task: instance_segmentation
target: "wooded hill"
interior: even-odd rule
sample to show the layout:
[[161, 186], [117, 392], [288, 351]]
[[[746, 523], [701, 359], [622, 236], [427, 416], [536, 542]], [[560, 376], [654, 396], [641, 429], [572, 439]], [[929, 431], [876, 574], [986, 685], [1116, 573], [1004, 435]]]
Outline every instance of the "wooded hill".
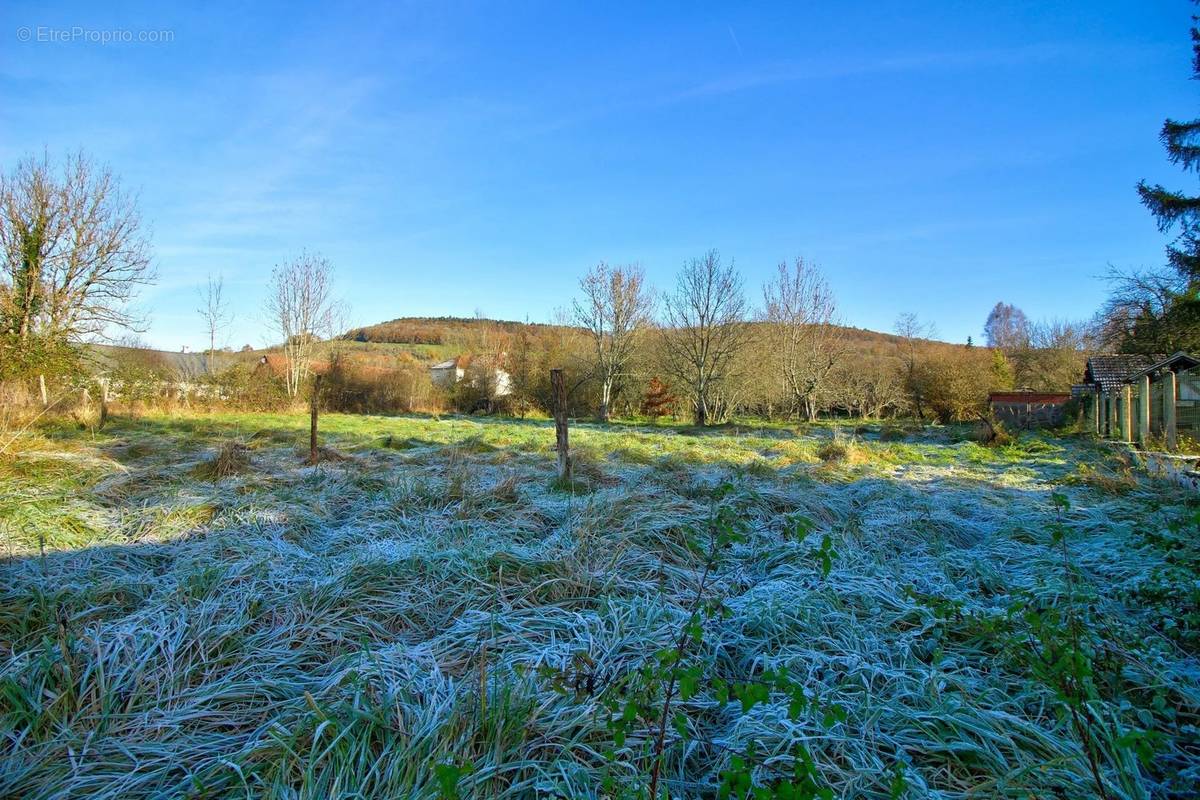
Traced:
[[360, 342], [423, 345], [467, 345], [477, 341], [481, 332], [489, 328], [505, 334], [514, 335], [523, 332], [550, 333], [571, 330], [570, 326], [477, 318], [443, 317], [404, 317], [346, 331], [342, 338]]
[[[419, 346], [413, 349], [415, 354], [427, 354], [430, 345], [443, 346], [435, 349], [468, 351], [479, 342], [481, 334], [488, 328], [504, 335], [515, 335], [525, 332], [536, 337], [567, 332], [583, 334], [584, 330], [572, 326], [474, 318], [446, 317], [403, 317], [392, 320], [349, 330], [343, 335], [343, 339], [365, 343], [405, 345]], [[843, 325], [842, 329], [849, 351], [865, 355], [892, 355], [901, 339], [896, 335]], [[948, 346], [954, 346], [947, 343], [931, 342]]]

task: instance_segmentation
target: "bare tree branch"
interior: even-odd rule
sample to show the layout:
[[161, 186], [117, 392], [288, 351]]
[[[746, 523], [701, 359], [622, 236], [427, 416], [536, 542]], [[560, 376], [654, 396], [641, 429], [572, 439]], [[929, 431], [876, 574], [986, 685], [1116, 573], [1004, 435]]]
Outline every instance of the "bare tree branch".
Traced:
[[232, 320], [232, 313], [223, 292], [223, 277], [210, 275], [204, 287], [199, 290], [200, 304], [197, 311], [203, 319], [208, 340], [206, 363], [209, 374], [216, 374], [217, 368], [218, 337], [222, 339], [222, 346], [227, 343], [223, 333]]
[[596, 359], [595, 373], [601, 384], [599, 415], [600, 421], [607, 421], [614, 396], [627, 372], [638, 341], [651, 323], [653, 300], [644, 282], [644, 271], [637, 265], [612, 267], [602, 262], [590, 270], [579, 282], [583, 297], [574, 303], [574, 320], [587, 330], [592, 340]]
[[703, 425], [722, 416], [729, 409], [716, 402], [719, 388], [727, 377], [733, 359], [748, 342], [751, 332], [747, 317], [747, 306], [741, 279], [731, 262], [725, 266], [716, 250], [711, 250], [702, 257], [688, 262], [679, 273], [675, 292], [665, 298], [663, 327], [661, 338], [666, 370], [691, 391], [695, 423]]
[[24, 340], [31, 336], [50, 336], [74, 341], [94, 337], [108, 337], [118, 329], [144, 330], [144, 322], [130, 307], [139, 289], [154, 279], [149, 246], [133, 197], [125, 194], [109, 169], [98, 166], [82, 152], [68, 156], [56, 174], [47, 157], [23, 159], [11, 173], [0, 177], [0, 251], [7, 296], [4, 303], [9, 331]]
[[1166, 353], [1188, 348], [1194, 344], [1194, 326], [1189, 318], [1177, 320], [1175, 310], [1179, 299], [1187, 294], [1188, 280], [1176, 270], [1122, 271], [1112, 268], [1107, 276], [1113, 290], [1095, 320], [1095, 336], [1099, 345], [1109, 350]]
[[321, 339], [332, 336], [339, 317], [339, 308], [332, 295], [332, 264], [320, 254], [303, 252], [300, 256], [273, 269], [266, 307], [269, 321], [274, 331], [281, 337], [286, 369], [285, 381], [289, 396], [296, 397], [311, 371], [311, 362], [316, 343]]
[[837, 323], [836, 303], [827, 282], [815, 266], [798, 257], [791, 268], [786, 262], [779, 264], [776, 279], [763, 287], [765, 314], [774, 357], [779, 365], [779, 375], [795, 412], [803, 411], [809, 420], [815, 419], [819, 403], [819, 394], [825, 386], [828, 377], [845, 349], [844, 333]]
[[918, 373], [918, 356], [922, 341], [930, 338], [935, 335], [933, 326], [920, 321], [919, 316], [911, 311], [900, 314], [894, 326], [894, 331], [901, 340], [898, 353], [903, 369], [905, 390], [909, 395], [915, 412], [919, 419], [924, 419], [924, 397]]

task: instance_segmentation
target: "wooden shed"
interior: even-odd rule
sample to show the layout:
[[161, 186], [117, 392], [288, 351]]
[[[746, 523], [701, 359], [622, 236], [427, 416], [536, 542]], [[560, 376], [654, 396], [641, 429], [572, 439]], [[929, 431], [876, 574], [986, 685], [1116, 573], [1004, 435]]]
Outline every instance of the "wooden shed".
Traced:
[[1176, 448], [1178, 430], [1200, 430], [1200, 358], [1183, 351], [1168, 356], [1149, 354], [1122, 354], [1095, 356], [1088, 360], [1083, 383], [1089, 396], [1085, 398], [1084, 410], [1095, 432], [1103, 437], [1129, 442], [1136, 441], [1145, 446], [1152, 437], [1161, 436], [1170, 451]]

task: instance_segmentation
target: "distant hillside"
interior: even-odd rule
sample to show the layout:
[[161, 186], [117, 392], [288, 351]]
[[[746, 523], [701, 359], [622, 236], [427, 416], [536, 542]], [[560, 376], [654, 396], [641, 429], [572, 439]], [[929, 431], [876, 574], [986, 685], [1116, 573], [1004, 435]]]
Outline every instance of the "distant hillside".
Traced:
[[[363, 343], [402, 345], [415, 354], [432, 355], [456, 354], [457, 350], [468, 349], [479, 340], [480, 332], [487, 326], [508, 334], [515, 334], [525, 329], [537, 335], [562, 330], [563, 326], [549, 324], [473, 318], [443, 317], [437, 318], [405, 317], [352, 329], [343, 335], [343, 339]], [[869, 354], [890, 354], [901, 339], [892, 334], [851, 327], [843, 327], [851, 351]]]
[[425, 345], [454, 345], [469, 342], [478, 337], [479, 331], [486, 327], [496, 328], [505, 333], [514, 334], [526, 329], [541, 331], [552, 331], [562, 327], [548, 324], [474, 318], [444, 317], [432, 318], [406, 317], [352, 329], [341, 337], [352, 341], [394, 344]]
[[[395, 360], [414, 359], [419, 363], [431, 363], [477, 350], [486, 333], [512, 336], [526, 331], [535, 339], [567, 331], [582, 333], [581, 329], [560, 325], [474, 318], [442, 317], [405, 317], [349, 330], [336, 340], [317, 345], [317, 356], [324, 357], [329, 348], [334, 347], [357, 361], [381, 365], [400, 363]], [[103, 344], [91, 344], [86, 349], [94, 365], [101, 369], [111, 368], [117, 359], [136, 359], [145, 365], [185, 373], [204, 372], [205, 358], [202, 353], [155, 350], [151, 348]], [[844, 333], [851, 352], [863, 357], [894, 356], [900, 338], [895, 335], [845, 326]], [[225, 352], [220, 356], [224, 364], [256, 362], [262, 355], [278, 348], [267, 347], [247, 351]], [[948, 343], [934, 342], [934, 347], [953, 347]]]
[[[181, 376], [194, 376], [203, 374], [208, 371], [208, 357], [203, 353], [162, 350], [143, 346], [120, 344], [90, 343], [82, 348], [85, 365], [93, 371], [108, 372], [121, 365]], [[238, 364], [254, 364], [267, 350], [234, 351], [224, 350], [216, 355], [221, 369]]]

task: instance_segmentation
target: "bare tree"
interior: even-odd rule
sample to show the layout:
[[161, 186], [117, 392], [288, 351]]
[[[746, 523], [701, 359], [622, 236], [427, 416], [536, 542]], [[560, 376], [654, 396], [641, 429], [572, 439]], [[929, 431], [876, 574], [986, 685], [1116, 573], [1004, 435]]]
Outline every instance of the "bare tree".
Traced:
[[826, 281], [817, 267], [797, 257], [792, 268], [785, 262], [779, 263], [776, 279], [763, 287], [766, 320], [774, 354], [787, 396], [796, 412], [803, 411], [809, 420], [815, 419], [818, 408], [818, 396], [837, 361], [844, 351], [844, 338], [842, 330], [837, 324], [836, 302]]
[[1063, 391], [1079, 380], [1084, 368], [1088, 353], [1095, 348], [1089, 325], [1061, 320], [1047, 320], [1030, 325], [1028, 342], [1025, 346], [1013, 352], [1011, 357], [1017, 386], [1045, 391]]
[[226, 328], [232, 320], [232, 313], [223, 292], [223, 277], [210, 275], [204, 287], [199, 290], [200, 304], [197, 310], [204, 322], [209, 344], [206, 357], [207, 371], [211, 374], [215, 374], [217, 370], [218, 337], [222, 339], [223, 347]]
[[266, 306], [271, 326], [281, 338], [286, 367], [285, 383], [289, 396], [296, 397], [310, 374], [312, 357], [317, 341], [332, 336], [338, 319], [339, 308], [332, 295], [332, 264], [320, 254], [304, 252], [299, 257], [274, 267]]
[[900, 337], [899, 352], [904, 378], [904, 387], [910, 398], [915, 412], [919, 419], [924, 419], [923, 393], [918, 373], [919, 352], [922, 341], [934, 335], [934, 327], [921, 322], [917, 314], [910, 312], [905, 312], [898, 317], [894, 327], [895, 334]]
[[111, 334], [117, 329], [143, 330], [143, 321], [130, 308], [139, 288], [153, 280], [150, 250], [133, 197], [122, 191], [117, 177], [82, 153], [68, 155], [59, 170], [53, 169], [47, 157], [23, 159], [11, 173], [0, 176], [0, 255], [3, 259], [6, 327], [23, 342], [34, 336], [74, 341]]
[[695, 424], [704, 425], [725, 410], [713, 408], [713, 402], [734, 358], [747, 342], [750, 334], [742, 282], [732, 263], [724, 265], [716, 249], [685, 264], [678, 276], [675, 292], [665, 298], [662, 347], [665, 358], [664, 368], [691, 392]]
[[1197, 323], [1196, 302], [1188, 299], [1188, 281], [1174, 270], [1121, 271], [1112, 268], [1107, 277], [1112, 288], [1108, 299], [1096, 318], [1094, 334], [1098, 345], [1113, 351], [1159, 354], [1200, 348], [1200, 327]]
[[650, 324], [652, 312], [652, 299], [644, 281], [644, 272], [639, 265], [611, 267], [602, 262], [587, 272], [580, 282], [582, 298], [574, 302], [574, 320], [587, 330], [592, 341], [596, 359], [595, 374], [600, 383], [601, 394], [598, 417], [607, 423], [615, 391], [620, 389], [620, 381], [627, 376], [629, 365], [639, 339]]
[[482, 309], [476, 307], [473, 317], [474, 323], [469, 326], [463, 338], [463, 343], [469, 354], [491, 360], [491, 367], [500, 367], [508, 345], [509, 335], [497, 321], [488, 318]]
[[856, 358], [853, 363], [839, 362], [830, 381], [833, 400], [852, 415], [865, 418], [877, 418], [889, 409], [893, 409], [902, 402], [904, 393], [900, 375], [891, 358], [881, 357]]
[[1028, 319], [1021, 309], [1011, 304], [998, 301], [989, 314], [984, 326], [985, 339], [989, 347], [1002, 349], [1009, 352], [1028, 346], [1031, 333], [1031, 327]]

